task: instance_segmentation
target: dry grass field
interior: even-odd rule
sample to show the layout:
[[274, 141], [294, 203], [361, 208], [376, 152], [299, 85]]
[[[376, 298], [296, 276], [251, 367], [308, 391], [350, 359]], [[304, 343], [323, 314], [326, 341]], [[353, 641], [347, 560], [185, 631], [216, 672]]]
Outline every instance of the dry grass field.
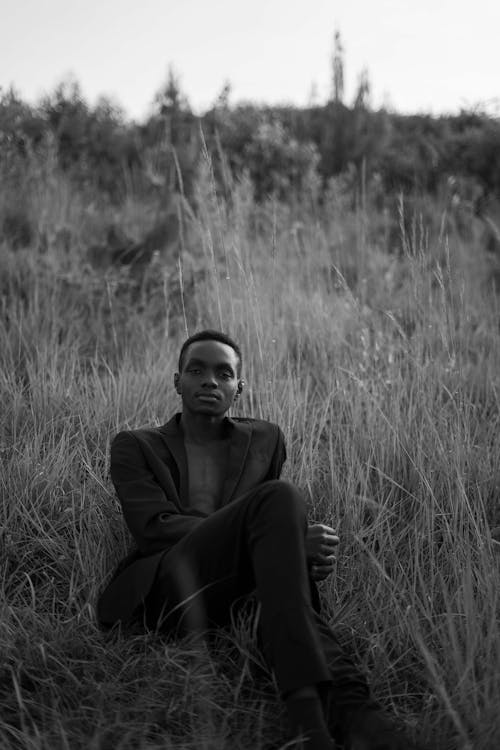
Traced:
[[233, 184], [227, 201], [217, 196], [208, 169], [200, 173], [189, 229], [174, 257], [159, 253], [142, 268], [93, 268], [85, 252], [110, 218], [131, 230], [147, 221], [148, 207], [132, 192], [118, 210], [79, 195], [53, 165], [33, 164], [22, 197], [44, 242], [26, 248], [0, 247], [1, 502], [0, 507], [0, 748], [7, 750], [240, 750], [285, 747], [284, 723], [273, 680], [256, 650], [251, 616], [240, 621], [209, 647], [192, 642], [165, 640], [154, 634], [102, 633], [95, 621], [97, 591], [130, 544], [108, 474], [109, 439], [121, 428], [164, 422], [179, 406], [172, 384], [179, 346], [186, 335], [202, 327], [222, 328], [242, 342], [247, 389], [236, 411], [279, 422], [287, 438], [286, 477], [297, 483], [308, 499], [311, 518], [337, 526], [342, 541], [335, 574], [321, 586], [325, 610], [367, 674], [380, 701], [440, 750], [493, 750], [500, 746], [500, 549], [490, 530], [500, 524], [500, 307], [491, 282], [491, 262], [472, 223], [466, 236], [456, 231], [440, 206], [432, 206], [430, 226], [401, 210], [400, 252], [388, 253], [383, 244], [383, 218], [371, 207], [369, 193], [354, 209], [338, 187], [320, 204], [312, 194], [291, 205], [255, 205], [246, 180]]

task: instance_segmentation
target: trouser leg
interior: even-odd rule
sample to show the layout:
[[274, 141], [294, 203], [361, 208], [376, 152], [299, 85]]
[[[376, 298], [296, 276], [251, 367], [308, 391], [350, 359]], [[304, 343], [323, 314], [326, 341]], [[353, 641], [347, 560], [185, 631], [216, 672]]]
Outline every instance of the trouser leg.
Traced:
[[156, 581], [146, 603], [146, 616], [157, 615], [159, 603], [165, 604], [168, 625], [176, 624], [185, 630], [200, 629], [213, 623], [222, 624], [229, 621], [232, 602], [255, 589], [261, 605], [262, 642], [265, 653], [274, 670], [281, 692], [288, 692], [304, 685], [322, 682], [329, 677], [311, 603], [305, 548], [307, 521], [305, 504], [295, 487], [286, 481], [274, 480], [263, 484], [213, 514], [171, 549], [163, 558]]
[[[319, 621], [312, 605], [305, 550], [307, 523], [305, 504], [294, 486], [286, 482], [277, 480], [265, 483], [213, 514], [164, 556], [157, 579], [146, 605], [153, 619], [157, 617], [159, 605], [164, 606], [169, 628], [174, 623], [185, 630], [196, 630], [229, 621], [232, 602], [255, 589], [261, 605], [261, 637], [265, 655], [274, 669], [280, 690], [283, 694], [310, 684], [331, 683], [337, 666], [344, 690], [357, 690], [363, 678], [341, 649], [340, 645], [323, 622]], [[344, 672], [353, 671], [350, 688]]]
[[320, 614], [316, 613], [316, 619], [326, 663], [330, 674], [330, 683], [324, 683], [320, 688], [320, 692], [323, 702], [330, 729], [338, 742], [342, 741], [345, 736], [345, 730], [353, 713], [361, 709], [380, 710], [380, 705], [372, 698], [367, 680], [348, 655], [340, 643], [335, 633]]
[[330, 692], [335, 695], [335, 700], [344, 706], [354, 703], [359, 704], [369, 699], [369, 689], [366, 679], [344, 650], [334, 632], [321, 615], [316, 612], [316, 623], [320, 637], [323, 651], [330, 675]]

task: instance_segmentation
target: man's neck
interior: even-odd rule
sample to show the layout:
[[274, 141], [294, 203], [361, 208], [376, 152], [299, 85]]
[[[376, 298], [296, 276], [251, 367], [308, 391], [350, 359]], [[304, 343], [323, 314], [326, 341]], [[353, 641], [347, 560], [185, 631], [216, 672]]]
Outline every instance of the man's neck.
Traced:
[[225, 416], [219, 417], [212, 417], [204, 415], [193, 414], [184, 410], [181, 415], [180, 423], [183, 433], [185, 442], [202, 444], [222, 440], [225, 436]]

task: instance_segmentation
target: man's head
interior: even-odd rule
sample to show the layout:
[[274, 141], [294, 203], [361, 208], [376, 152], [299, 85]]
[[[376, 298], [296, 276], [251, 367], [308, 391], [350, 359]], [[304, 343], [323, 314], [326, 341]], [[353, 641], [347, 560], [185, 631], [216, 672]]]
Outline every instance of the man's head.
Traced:
[[220, 416], [226, 412], [243, 389], [243, 382], [240, 378], [242, 363], [241, 350], [237, 343], [224, 333], [214, 330], [203, 330], [188, 338], [182, 345], [179, 357], [179, 370], [174, 377], [174, 383], [177, 393], [182, 396], [183, 408], [193, 412], [214, 416]]
[[239, 345], [230, 337], [225, 333], [212, 329], [205, 329], [194, 334], [184, 341], [180, 351], [178, 365], [179, 372], [181, 374], [187, 358], [187, 351], [191, 345], [201, 341], [216, 341], [232, 348], [237, 356], [238, 362], [237, 376], [240, 377], [242, 364], [242, 354]]

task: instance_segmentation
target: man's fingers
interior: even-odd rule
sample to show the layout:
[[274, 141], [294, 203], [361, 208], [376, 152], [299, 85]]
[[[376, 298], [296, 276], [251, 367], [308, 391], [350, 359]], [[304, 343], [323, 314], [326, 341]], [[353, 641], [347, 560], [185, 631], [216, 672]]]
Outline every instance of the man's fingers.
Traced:
[[336, 535], [336, 531], [335, 529], [324, 524], [313, 524], [309, 526], [309, 531], [313, 536], [332, 535]]
[[331, 545], [335, 545], [339, 543], [339, 537], [336, 530], [330, 527], [325, 526], [321, 526], [318, 534], [319, 538], [324, 544]]
[[308, 559], [319, 562], [333, 553], [335, 549], [339, 544], [340, 540], [334, 529], [323, 524], [314, 524], [309, 526], [306, 541], [306, 551]]
[[313, 564], [311, 567], [311, 575], [314, 581], [319, 581], [323, 580], [333, 573], [334, 567], [333, 560], [332, 563], [327, 565], [323, 564]]
[[333, 555], [329, 555], [327, 556], [319, 556], [315, 558], [312, 564], [312, 569], [320, 570], [324, 569], [329, 570], [333, 569], [337, 558]]
[[314, 559], [314, 564], [318, 566], [324, 566], [328, 567], [334, 564], [336, 560], [336, 556], [329, 554], [322, 554], [324, 555], [319, 555]]
[[338, 544], [340, 541], [336, 531], [332, 528], [324, 525], [316, 524], [308, 527], [308, 535], [310, 539], [320, 542], [328, 544]]
[[339, 537], [337, 535], [333, 535], [323, 540], [322, 541], [320, 548], [322, 552], [328, 553], [328, 551], [334, 548], [339, 545], [340, 541]]

